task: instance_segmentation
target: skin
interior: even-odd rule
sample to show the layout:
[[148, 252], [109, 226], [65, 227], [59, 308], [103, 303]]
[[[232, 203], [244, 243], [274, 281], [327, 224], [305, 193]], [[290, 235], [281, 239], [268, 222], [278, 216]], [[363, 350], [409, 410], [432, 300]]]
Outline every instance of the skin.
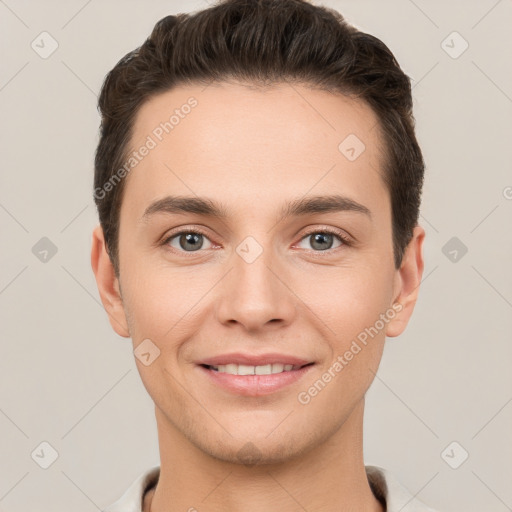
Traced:
[[[394, 269], [390, 198], [382, 178], [381, 139], [373, 109], [358, 100], [299, 85], [282, 84], [262, 90], [231, 82], [207, 86], [179, 87], [151, 98], [137, 113], [131, 148], [138, 148], [159, 123], [193, 96], [199, 103], [127, 176], [120, 216], [120, 278], [116, 279], [100, 226], [94, 229], [91, 260], [102, 302], [118, 335], [132, 338], [134, 349], [148, 337], [161, 353], [148, 367], [135, 358], [140, 376], [155, 405], [161, 467], [158, 485], [145, 496], [144, 511], [227, 511], [384, 511], [368, 485], [364, 468], [362, 427], [365, 394], [378, 368], [386, 336], [397, 336], [404, 331], [416, 302], [423, 271], [422, 243], [426, 232], [417, 226], [399, 269]], [[294, 355], [316, 363], [304, 378], [267, 396], [253, 397], [234, 395], [210, 383], [195, 364], [199, 359], [231, 352], [258, 354], [274, 352]], [[374, 324], [395, 303], [403, 307], [307, 405], [296, 398], [322, 376], [347, 351], [358, 334]], [[282, 205], [304, 196], [341, 194], [369, 208], [370, 216], [357, 211], [320, 212], [278, 220]], [[204, 196], [225, 206], [229, 215], [222, 219], [191, 213], [157, 213], [142, 221], [145, 209], [154, 201], [169, 195]], [[189, 228], [201, 228], [206, 236], [198, 252], [182, 247], [179, 235], [165, 245], [158, 242]], [[337, 148], [348, 134], [356, 134], [367, 149], [351, 162]], [[235, 249], [247, 236], [254, 237], [264, 252], [250, 264]], [[312, 234], [338, 228], [351, 243], [342, 244], [335, 235], [319, 250]], [[252, 442], [254, 455], [242, 458], [239, 451]]]

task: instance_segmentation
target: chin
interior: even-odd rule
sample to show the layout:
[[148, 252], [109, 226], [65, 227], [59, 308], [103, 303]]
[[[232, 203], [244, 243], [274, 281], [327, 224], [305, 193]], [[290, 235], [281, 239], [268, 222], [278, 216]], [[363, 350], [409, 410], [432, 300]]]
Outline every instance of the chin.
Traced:
[[224, 462], [249, 466], [260, 466], [283, 463], [288, 461], [300, 454], [297, 453], [297, 447], [293, 448], [282, 444], [266, 442], [265, 444], [259, 443], [256, 439], [255, 441], [237, 442], [232, 443], [232, 446], [219, 446], [203, 447], [203, 451], [206, 451], [211, 457]]
[[320, 440], [315, 440], [312, 435], [297, 431], [275, 432], [268, 434], [273, 429], [260, 429], [259, 434], [252, 435], [247, 430], [240, 434], [232, 432], [233, 436], [229, 436], [224, 430], [217, 438], [210, 429], [209, 436], [195, 435], [188, 436], [189, 440], [202, 452], [217, 460], [227, 463], [251, 466], [261, 466], [285, 463], [298, 457], [316, 446]]

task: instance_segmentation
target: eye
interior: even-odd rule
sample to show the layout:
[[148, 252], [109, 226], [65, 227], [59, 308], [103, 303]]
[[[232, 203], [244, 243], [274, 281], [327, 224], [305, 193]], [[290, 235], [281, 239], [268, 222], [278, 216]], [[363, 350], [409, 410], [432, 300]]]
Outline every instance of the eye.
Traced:
[[[194, 230], [189, 230], [176, 233], [166, 239], [163, 243], [165, 245], [170, 245], [174, 249], [184, 252], [194, 252], [203, 249], [211, 248], [212, 245], [210, 240], [202, 232]], [[210, 246], [204, 248], [204, 242], [205, 240], [209, 242]]]
[[[172, 234], [163, 241], [161, 245], [168, 245], [174, 250], [181, 252], [191, 253], [200, 251], [202, 249], [209, 249], [213, 247], [212, 243], [206, 235], [200, 231], [195, 229], [187, 229]], [[300, 244], [309, 239], [311, 244], [310, 247], [300, 247], [307, 249], [311, 248], [316, 252], [322, 252], [337, 248], [344, 245], [349, 246], [351, 241], [340, 231], [329, 229], [318, 229], [308, 233], [302, 237], [299, 243]]]
[[[318, 230], [307, 233], [301, 240], [301, 242], [309, 239], [312, 248], [317, 252], [322, 251], [326, 251], [331, 249], [335, 249], [343, 245], [349, 245], [349, 241], [341, 232], [333, 230], [323, 229], [325, 230]], [[333, 247], [333, 245], [336, 241], [336, 238], [339, 244]]]

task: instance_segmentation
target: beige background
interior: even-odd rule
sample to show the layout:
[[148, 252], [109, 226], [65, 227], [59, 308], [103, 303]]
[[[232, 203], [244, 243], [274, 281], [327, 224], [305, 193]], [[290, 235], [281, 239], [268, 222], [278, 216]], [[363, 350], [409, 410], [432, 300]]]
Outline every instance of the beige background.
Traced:
[[[101, 305], [89, 261], [91, 232], [97, 221], [92, 196], [93, 159], [99, 122], [95, 99], [104, 76], [124, 54], [142, 43], [156, 21], [164, 15], [206, 7], [206, 1], [55, 1], [0, 0], [1, 68], [0, 75], [1, 143], [0, 222], [1, 226], [0, 277], [1, 347], [0, 374], [0, 511], [96, 511], [113, 502], [142, 471], [159, 462], [153, 407], [136, 370], [130, 342], [117, 336], [111, 329]], [[510, 0], [453, 1], [401, 0], [385, 1], [325, 0], [323, 4], [338, 8], [354, 25], [383, 39], [413, 81], [418, 134], [428, 166], [421, 221], [427, 232], [426, 269], [417, 309], [408, 330], [400, 338], [388, 340], [379, 374], [367, 397], [365, 462], [389, 468], [417, 497], [442, 511], [512, 511], [512, 264], [512, 142], [512, 4]], [[59, 43], [56, 51], [44, 60], [30, 45], [45, 30]], [[44, 236], [51, 240], [58, 252], [43, 262], [31, 250]], [[48, 470], [37, 465], [51, 450], [39, 445], [45, 440], [60, 454]], [[466, 254], [446, 243], [454, 236], [469, 249]], [[465, 449], [470, 457], [457, 469], [450, 468], [460, 461]], [[470, 47], [455, 59], [451, 57], [463, 48], [464, 39]]]

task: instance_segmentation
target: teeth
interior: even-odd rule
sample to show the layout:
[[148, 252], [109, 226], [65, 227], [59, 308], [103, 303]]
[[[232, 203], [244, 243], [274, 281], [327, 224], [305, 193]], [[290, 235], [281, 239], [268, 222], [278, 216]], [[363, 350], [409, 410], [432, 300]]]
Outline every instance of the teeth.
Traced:
[[280, 373], [284, 371], [284, 365], [280, 364], [272, 364], [272, 373]]
[[[242, 365], [238, 365], [238, 375], [254, 375], [255, 373], [255, 368], [254, 366]], [[234, 366], [236, 367], [236, 365], [232, 365]], [[236, 372], [236, 368], [234, 369]]]
[[232, 364], [213, 366], [210, 368], [219, 372], [235, 375], [263, 375], [276, 374], [285, 371], [292, 371], [294, 365], [284, 365], [279, 363], [271, 364], [256, 366]]
[[234, 374], [232, 373], [237, 373], [238, 369], [238, 365], [234, 364], [229, 364], [224, 366], [225, 370], [223, 371], [228, 372]]
[[272, 365], [270, 364], [266, 365], [258, 366], [255, 367], [255, 374], [258, 375], [268, 375], [272, 373]]

